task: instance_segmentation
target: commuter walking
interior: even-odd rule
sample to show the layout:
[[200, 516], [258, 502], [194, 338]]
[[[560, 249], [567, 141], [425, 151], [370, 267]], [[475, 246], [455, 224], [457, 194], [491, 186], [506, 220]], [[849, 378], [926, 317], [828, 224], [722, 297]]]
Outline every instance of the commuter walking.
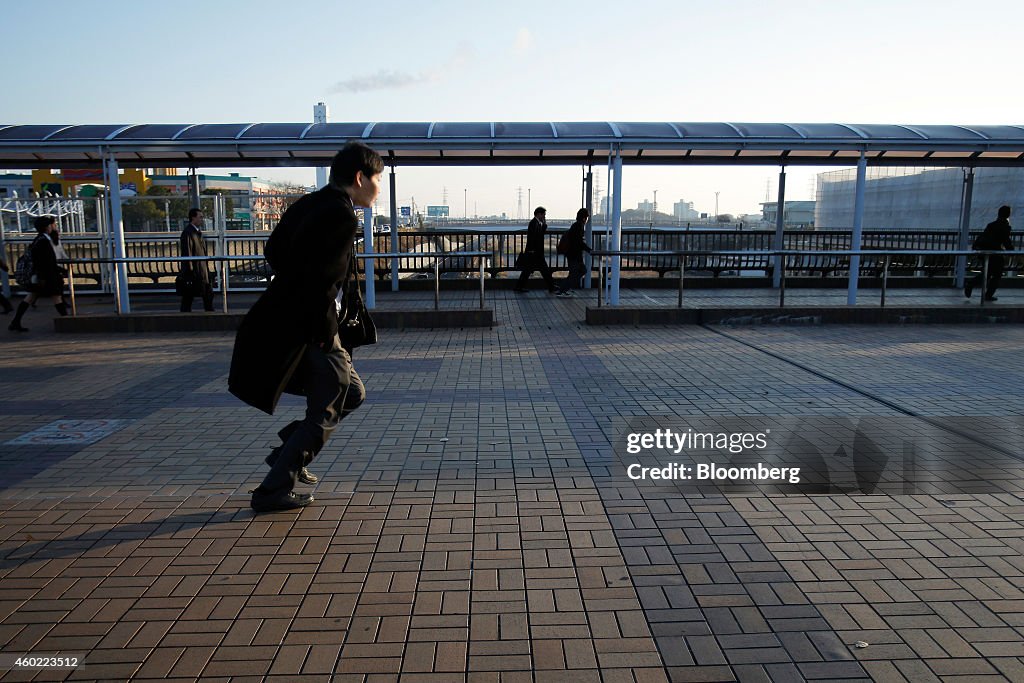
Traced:
[[27, 255], [30, 260], [28, 283], [22, 285], [29, 291], [25, 298], [19, 305], [13, 320], [8, 327], [9, 331], [24, 332], [29, 331], [21, 323], [26, 312], [40, 297], [46, 297], [51, 299], [59, 315], [66, 316], [69, 312], [62, 298], [64, 285], [63, 272], [57, 262], [56, 252], [50, 235], [55, 228], [56, 220], [54, 216], [40, 216], [33, 221], [38, 234], [29, 246]]
[[551, 294], [560, 291], [554, 283], [551, 270], [546, 261], [544, 254], [544, 237], [547, 231], [546, 212], [545, 207], [537, 207], [534, 212], [534, 217], [528, 225], [527, 239], [524, 251], [516, 262], [521, 271], [515, 292], [527, 292], [526, 283], [535, 270], [539, 270]]
[[589, 211], [585, 208], [581, 208], [577, 213], [576, 220], [560, 240], [559, 247], [559, 252], [565, 255], [568, 266], [568, 273], [559, 296], [572, 296], [572, 289], [582, 289], [582, 280], [586, 273], [586, 267], [583, 256], [584, 252], [591, 252], [591, 247], [585, 243], [585, 227], [589, 219]]
[[[207, 261], [182, 261], [178, 278], [176, 280], [176, 291], [181, 297], [180, 312], [191, 312], [193, 300], [197, 296], [201, 297], [205, 311], [213, 311], [213, 293]], [[206, 245], [201, 229], [204, 223], [204, 216], [199, 208], [191, 208], [188, 214], [189, 221], [180, 235], [180, 256], [208, 256]]]
[[282, 392], [306, 396], [305, 418], [290, 423], [277, 433], [283, 443], [266, 458], [272, 468], [252, 496], [251, 507], [259, 512], [300, 508], [314, 501], [311, 494], [296, 494], [293, 489], [299, 481], [310, 485], [318, 480], [305, 468], [320, 451], [342, 419], [358, 407], [365, 398], [364, 387], [352, 363], [348, 325], [339, 326], [339, 313], [350, 309], [347, 284], [355, 269], [355, 239], [358, 223], [354, 207], [371, 207], [378, 196], [384, 164], [378, 153], [360, 143], [348, 143], [333, 159], [328, 185], [301, 198], [287, 210], [267, 242], [264, 253], [275, 277], [243, 320], [236, 337], [229, 377], [229, 391], [245, 402], [272, 415]]
[[[1008, 219], [1011, 214], [1011, 207], [1004, 205], [999, 208], [996, 220], [988, 224], [981, 235], [974, 241], [973, 248], [980, 251], [1013, 250], [1013, 245], [1010, 237], [1012, 229]], [[996, 301], [995, 292], [998, 287], [1005, 268], [1005, 258], [1001, 255], [989, 255], [988, 260], [988, 276], [984, 296], [986, 301]], [[983, 275], [983, 271], [966, 283], [964, 293], [967, 298], [971, 298], [974, 288], [980, 285]]]

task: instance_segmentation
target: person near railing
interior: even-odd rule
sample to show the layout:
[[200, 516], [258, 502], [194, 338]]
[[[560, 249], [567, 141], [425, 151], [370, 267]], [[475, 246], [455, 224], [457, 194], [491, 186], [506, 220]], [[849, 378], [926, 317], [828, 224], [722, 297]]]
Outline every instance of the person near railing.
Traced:
[[[0, 308], [3, 308], [0, 312], [5, 315], [9, 313], [13, 310], [13, 307], [9, 300], [3, 295], [2, 291], [0, 291]], [[6, 261], [5, 255], [1, 249], [0, 252], [0, 271], [9, 272], [9, 267]]]
[[21, 323], [26, 311], [41, 297], [49, 297], [60, 316], [68, 316], [68, 308], [63, 299], [64, 280], [63, 269], [59, 266], [53, 242], [50, 236], [56, 225], [56, 218], [51, 215], [36, 217], [34, 224], [38, 235], [28, 247], [31, 263], [30, 282], [25, 286], [28, 292], [24, 300], [19, 304], [15, 317], [8, 328], [10, 331], [23, 332], [29, 331]]
[[562, 237], [559, 243], [559, 252], [565, 255], [568, 266], [568, 274], [558, 296], [572, 296], [572, 289], [582, 289], [582, 280], [586, 273], [586, 267], [583, 256], [584, 252], [591, 252], [591, 247], [585, 243], [585, 226], [589, 219], [589, 211], [585, 208], [581, 208], [577, 213], [576, 220]]
[[[973, 249], [982, 251], [993, 250], [1014, 250], [1011, 238], [1011, 226], [1008, 219], [1011, 214], [1011, 207], [1004, 205], [999, 208], [996, 220], [988, 224], [982, 234], [978, 236], [973, 245]], [[988, 259], [987, 279], [984, 296], [986, 301], [996, 301], [995, 292], [998, 287], [1005, 268], [1005, 258], [1001, 255], [990, 255]], [[964, 293], [967, 298], [971, 298], [974, 288], [981, 284], [983, 270], [965, 284]]]
[[[207, 261], [182, 261], [176, 285], [177, 292], [181, 297], [180, 312], [191, 312], [193, 300], [197, 296], [202, 298], [205, 312], [213, 311], [213, 293]], [[201, 229], [204, 223], [204, 215], [199, 208], [191, 208], [188, 214], [188, 221], [180, 236], [180, 256], [208, 256], [206, 245]]]
[[339, 299], [351, 274], [358, 220], [353, 207], [371, 207], [379, 194], [384, 164], [377, 152], [355, 141], [346, 145], [333, 159], [328, 185], [299, 199], [284, 214], [268, 240], [264, 253], [275, 277], [242, 321], [237, 333], [229, 375], [229, 391], [248, 404], [272, 415], [283, 392], [306, 396], [305, 418], [288, 423], [278, 434], [282, 443], [265, 460], [272, 468], [252, 496], [251, 507], [258, 512], [301, 508], [313, 502], [313, 496], [293, 492], [299, 480], [310, 485], [318, 480], [305, 468], [323, 447], [341, 420], [362, 404], [365, 397], [363, 384], [339, 335]]
[[539, 270], [548, 288], [550, 294], [554, 294], [560, 291], [554, 282], [551, 270], [546, 261], [544, 254], [544, 238], [547, 230], [546, 211], [545, 207], [536, 207], [534, 217], [528, 225], [526, 245], [516, 264], [521, 271], [515, 292], [528, 292], [526, 287], [527, 281], [535, 270]]

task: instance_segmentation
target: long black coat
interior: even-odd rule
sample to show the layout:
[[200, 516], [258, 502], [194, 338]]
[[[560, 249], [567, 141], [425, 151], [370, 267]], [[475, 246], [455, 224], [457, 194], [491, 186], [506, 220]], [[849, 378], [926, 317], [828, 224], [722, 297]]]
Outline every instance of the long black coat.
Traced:
[[528, 226], [526, 243], [524, 251], [543, 254], [544, 250], [545, 235], [547, 230], [547, 224], [535, 217], [530, 222]]
[[1011, 227], [1007, 219], [997, 219], [987, 225], [982, 234], [977, 237], [974, 243], [974, 248], [980, 250], [1012, 250], [1013, 246], [1011, 238]]
[[[208, 256], [205, 241], [201, 232], [190, 222], [183, 230], [180, 236], [179, 244], [180, 256]], [[180, 267], [180, 273], [196, 272], [197, 288], [209, 286], [210, 279], [207, 261], [182, 261]]]
[[43, 234], [39, 234], [29, 246], [32, 260], [32, 274], [33, 282], [25, 289], [39, 296], [61, 296], [64, 288], [63, 270], [58, 264], [55, 250], [50, 238]]
[[246, 315], [237, 333], [229, 377], [229, 391], [248, 404], [272, 415], [282, 392], [302, 394], [304, 389], [291, 380], [308, 344], [331, 343], [338, 330], [336, 298], [342, 285], [348, 278], [358, 221], [350, 198], [342, 191], [327, 186], [300, 199], [288, 209], [269, 239], [265, 249], [265, 256], [275, 276], [266, 290]]
[[582, 259], [583, 251], [590, 252], [591, 248], [585, 243], [585, 224], [576, 221], [572, 223], [565, 236], [566, 242], [565, 255], [567, 259]]

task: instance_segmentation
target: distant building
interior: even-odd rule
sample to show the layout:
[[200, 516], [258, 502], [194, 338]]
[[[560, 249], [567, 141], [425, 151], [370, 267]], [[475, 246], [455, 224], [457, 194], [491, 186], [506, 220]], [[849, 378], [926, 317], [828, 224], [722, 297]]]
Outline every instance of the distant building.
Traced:
[[639, 202], [637, 206], [637, 210], [646, 213], [653, 213], [655, 207], [653, 203], [644, 199], [643, 201]]
[[[960, 224], [966, 168], [869, 168], [865, 185], [863, 229], [957, 230]], [[1024, 210], [1024, 169], [1017, 167], [983, 167], [975, 169], [970, 220], [970, 229], [980, 229], [993, 220], [1000, 205], [1009, 205], [1017, 216]], [[848, 229], [853, 226], [856, 186], [856, 169], [846, 169], [818, 174], [817, 180], [817, 200], [814, 225], [819, 229]]]
[[0, 174], [0, 198], [8, 199], [16, 196], [20, 198], [28, 198], [34, 189], [31, 174], [26, 174], [7, 173], [5, 174]]
[[[812, 229], [815, 225], [815, 201], [788, 201], [784, 202], [783, 217], [784, 227], [790, 229]], [[761, 202], [762, 212], [761, 220], [771, 226], [775, 226], [777, 222], [778, 202]]]
[[689, 221], [699, 219], [700, 215], [693, 207], [693, 202], [688, 202], [681, 199], [673, 204], [673, 214], [677, 221]]

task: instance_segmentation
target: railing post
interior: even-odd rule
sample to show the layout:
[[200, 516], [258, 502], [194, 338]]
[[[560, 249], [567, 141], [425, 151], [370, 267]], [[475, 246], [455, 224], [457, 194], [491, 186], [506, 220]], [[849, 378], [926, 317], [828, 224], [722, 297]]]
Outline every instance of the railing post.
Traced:
[[229, 287], [228, 282], [228, 262], [226, 258], [221, 263], [221, 279], [222, 301], [222, 309], [223, 313], [228, 313], [228, 291]]
[[980, 305], [984, 307], [987, 294], [988, 284], [989, 260], [989, 254], [985, 254], [983, 258], [982, 284], [981, 301]]
[[685, 263], [684, 255], [681, 252], [678, 257], [679, 270], [680, 272], [679, 277], [678, 300], [677, 307], [682, 308], [683, 304], [684, 281]]
[[480, 308], [482, 311], [485, 307], [485, 292], [484, 275], [485, 277], [484, 259], [483, 257], [479, 257], [480, 259]]
[[598, 267], [598, 271], [599, 281], [597, 305], [598, 308], [602, 307], [603, 302], [604, 282], [604, 255], [597, 255]]
[[74, 273], [74, 268], [73, 263], [68, 262], [68, 268], [69, 286], [71, 309], [71, 316], [77, 316], [76, 296], [75, 292]]
[[883, 263], [883, 273], [881, 291], [880, 307], [884, 308], [886, 301], [887, 283], [891, 254], [886, 254]]
[[435, 281], [434, 290], [434, 306], [435, 310], [439, 310], [439, 265], [440, 259], [435, 256], [434, 265], [434, 283]]
[[778, 262], [780, 263], [780, 290], [779, 307], [783, 309], [785, 302], [786, 280], [785, 272], [786, 274], [787, 256], [784, 254], [780, 254], [780, 258]]

